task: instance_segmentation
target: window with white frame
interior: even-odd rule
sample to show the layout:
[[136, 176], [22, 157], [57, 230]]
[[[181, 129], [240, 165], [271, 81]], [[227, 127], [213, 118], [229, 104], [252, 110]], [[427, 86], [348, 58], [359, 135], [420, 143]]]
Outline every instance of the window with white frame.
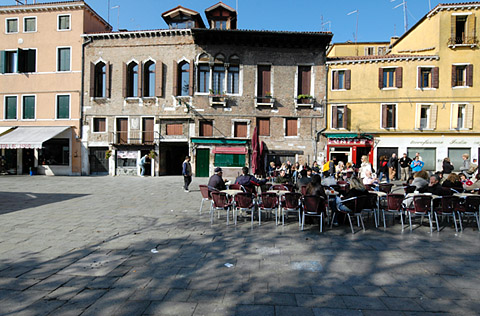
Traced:
[[9, 120], [16, 120], [17, 118], [17, 96], [5, 96], [4, 101], [4, 119]]
[[70, 95], [57, 95], [56, 106], [56, 118], [59, 119], [69, 119], [70, 117]]
[[351, 70], [333, 70], [332, 73], [332, 90], [350, 90], [351, 86]]
[[20, 49], [9, 51], [0, 51], [0, 73], [19, 73], [36, 72], [36, 49], [22, 49], [18, 48]]
[[416, 121], [415, 128], [418, 129], [430, 129], [432, 130], [436, 128], [437, 112], [437, 105], [429, 104], [417, 104], [416, 111]]
[[25, 33], [32, 32], [36, 32], [36, 27], [37, 29], [36, 22], [36, 17], [25, 17], [23, 21], [24, 21], [24, 26], [23, 30]]
[[238, 56], [234, 55], [230, 56], [228, 60], [226, 60], [223, 54], [218, 54], [212, 59], [208, 54], [204, 53], [198, 57], [197, 74], [197, 93], [209, 93], [213, 95], [234, 94], [240, 94], [240, 60]]
[[156, 94], [156, 64], [155, 62], [150, 60], [144, 64], [143, 79], [143, 97], [154, 97]]
[[126, 97], [128, 98], [130, 97], [135, 98], [139, 96], [138, 91], [139, 72], [139, 67], [137, 63], [133, 61], [127, 65], [126, 92]]
[[331, 125], [333, 129], [345, 129], [347, 128], [348, 120], [348, 110], [346, 105], [336, 105], [332, 106], [332, 118]]
[[59, 15], [58, 18], [58, 22], [57, 29], [60, 31], [70, 30], [71, 28], [71, 17], [68, 13], [68, 15]]
[[6, 26], [6, 33], [18, 33], [18, 18], [8, 18], [5, 20]]
[[57, 49], [57, 70], [58, 72], [71, 71], [71, 48], [69, 47], [60, 47], [58, 48]]
[[451, 119], [451, 129], [471, 129], [473, 126], [473, 104], [452, 104]]
[[308, 103], [312, 98], [312, 90], [311, 92], [312, 86], [311, 87], [312, 80], [312, 66], [298, 66], [297, 73], [297, 103]]
[[452, 87], [472, 87], [473, 85], [473, 64], [455, 64], [457, 65], [452, 65]]
[[31, 120], [35, 119], [35, 105], [36, 101], [35, 96], [23, 96], [22, 99], [22, 119], [25, 120]]
[[437, 89], [439, 86], [439, 68], [437, 67], [418, 67], [417, 87], [420, 89]]
[[365, 55], [365, 56], [374, 55], [375, 55], [375, 47], [371, 46], [369, 47], [365, 47], [364, 51]]
[[99, 117], [95, 117], [94, 119], [93, 117], [93, 132], [95, 133], [99, 133], [106, 132], [106, 118]]
[[401, 67], [394, 67], [390, 68], [380, 68], [379, 71], [379, 87], [380, 89], [391, 88], [401, 88], [403, 83], [403, 68]]
[[381, 117], [382, 121], [381, 122], [381, 126], [382, 128], [387, 129], [396, 128], [396, 104], [382, 104], [381, 107]]

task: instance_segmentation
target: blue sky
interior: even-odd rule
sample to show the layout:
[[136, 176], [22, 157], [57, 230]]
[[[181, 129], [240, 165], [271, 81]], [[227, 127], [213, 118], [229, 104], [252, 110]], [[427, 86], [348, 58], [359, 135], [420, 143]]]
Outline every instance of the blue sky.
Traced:
[[[286, 0], [224, 0], [223, 2], [235, 8], [238, 2], [238, 28], [242, 29], [265, 30], [308, 31], [319, 31], [330, 30], [334, 33], [333, 42], [353, 41], [356, 30], [357, 14], [346, 15], [353, 11], [358, 10], [358, 41], [388, 41], [392, 35], [402, 35], [404, 31], [404, 22], [403, 7], [393, 8], [401, 4], [403, 0]], [[110, 2], [110, 22], [116, 30], [118, 9], [113, 7], [119, 5], [120, 9], [119, 27], [130, 30], [161, 29], [167, 26], [161, 17], [162, 13], [179, 5], [186, 7], [201, 13], [206, 22], [204, 10], [219, 1], [215, 0], [89, 0], [85, 1], [107, 21], [108, 15], [108, 2]], [[406, 0], [408, 11], [407, 17], [409, 28], [429, 11], [429, 6], [433, 8], [442, 1], [434, 0]], [[15, 0], [0, 0], [0, 4], [7, 5], [15, 4]], [[27, 0], [30, 4], [34, 0]]]

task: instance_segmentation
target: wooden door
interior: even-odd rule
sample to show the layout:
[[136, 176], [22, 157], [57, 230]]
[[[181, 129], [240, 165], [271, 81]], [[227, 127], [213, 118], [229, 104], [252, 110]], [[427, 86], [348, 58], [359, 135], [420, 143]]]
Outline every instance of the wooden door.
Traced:
[[197, 149], [196, 152], [196, 169], [195, 176], [198, 177], [208, 177], [209, 175], [209, 170], [210, 150], [208, 149]]
[[154, 140], [154, 119], [152, 118], [143, 118], [142, 131], [142, 142], [145, 144], [153, 144]]
[[128, 143], [128, 118], [117, 118], [116, 126], [117, 128], [117, 143], [121, 144], [125, 144]]

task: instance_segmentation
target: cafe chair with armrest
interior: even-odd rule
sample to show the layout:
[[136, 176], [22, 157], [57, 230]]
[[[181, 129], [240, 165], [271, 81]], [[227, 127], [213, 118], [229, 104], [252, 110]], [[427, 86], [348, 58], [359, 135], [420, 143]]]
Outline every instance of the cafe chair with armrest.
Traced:
[[259, 226], [260, 224], [261, 226], [261, 216], [262, 211], [268, 213], [266, 214], [271, 214], [272, 210], [275, 214], [276, 219], [277, 218], [278, 204], [278, 198], [276, 194], [274, 193], [262, 193], [261, 195], [261, 199], [258, 205]]
[[[338, 212], [346, 214], [349, 220], [349, 222], [351, 229], [353, 235], [355, 232], [351, 218], [353, 216], [356, 216], [358, 225], [362, 227], [363, 231], [365, 231], [365, 228], [362, 216], [362, 210], [366, 207], [364, 206], [369, 205], [370, 196], [359, 196], [346, 199], [342, 200], [342, 204], [347, 207], [350, 211], [343, 210], [337, 207]], [[332, 218], [331, 227], [332, 227], [336, 215], [335, 211]]]
[[458, 232], [457, 221], [456, 214], [455, 216], [456, 211], [459, 207], [459, 204], [460, 200], [458, 197], [454, 196], [442, 196], [440, 203], [440, 205], [434, 208], [435, 219], [436, 221], [437, 231], [440, 232], [438, 216], [447, 217], [453, 217], [456, 232]]
[[384, 228], [386, 229], [386, 218], [385, 214], [386, 212], [392, 214], [393, 221], [392, 221], [394, 224], [395, 216], [396, 215], [400, 215], [401, 222], [402, 228], [402, 232], [404, 229], [404, 223], [403, 219], [404, 211], [402, 205], [402, 203], [404, 199], [404, 195], [403, 194], [393, 193], [389, 193], [391, 194], [387, 194], [387, 201], [386, 205], [387, 206], [382, 209], [383, 217]]
[[326, 213], [326, 203], [324, 198], [319, 196], [311, 195], [307, 195], [302, 198], [303, 205], [302, 220], [301, 229], [304, 230], [305, 216], [311, 216], [320, 218], [320, 232], [323, 232], [323, 220]]
[[199, 185], [200, 190], [202, 197], [201, 204], [199, 212], [201, 215], [202, 211], [203, 205], [205, 201], [210, 201], [212, 204], [212, 200], [210, 192], [207, 185]]
[[461, 228], [462, 232], [463, 230], [463, 218], [474, 218], [477, 224], [478, 230], [480, 231], [480, 196], [467, 196], [464, 203], [459, 205], [458, 212], [459, 220]]
[[[214, 191], [215, 192], [211, 192], [212, 200], [212, 206], [210, 214], [211, 214], [211, 224], [213, 224], [214, 213], [215, 209], [217, 211], [219, 216], [220, 216], [220, 212], [225, 211], [226, 211], [227, 217], [227, 226], [229, 225], [229, 221], [230, 211], [232, 210], [233, 213], [233, 205], [229, 200], [227, 194], [222, 192]], [[236, 217], [235, 219], [235, 225], [236, 223]]]
[[413, 197], [413, 205], [406, 209], [409, 216], [410, 231], [412, 231], [412, 217], [416, 217], [421, 216], [420, 227], [424, 217], [427, 216], [429, 220], [430, 228], [430, 232], [433, 233], [432, 214], [431, 216], [432, 206], [432, 197], [427, 195], [417, 195]]
[[297, 193], [287, 193], [282, 196], [281, 207], [282, 225], [285, 225], [285, 213], [288, 219], [288, 213], [295, 213], [298, 215], [299, 223], [299, 228], [301, 225], [301, 194]]
[[238, 213], [238, 211], [244, 211], [245, 213], [250, 212], [251, 222], [252, 226], [253, 225], [254, 217], [254, 213], [256, 206], [256, 201], [253, 194], [244, 192], [242, 193], [237, 193], [234, 198], [235, 203], [234, 204], [234, 210], [235, 224], [237, 219]]

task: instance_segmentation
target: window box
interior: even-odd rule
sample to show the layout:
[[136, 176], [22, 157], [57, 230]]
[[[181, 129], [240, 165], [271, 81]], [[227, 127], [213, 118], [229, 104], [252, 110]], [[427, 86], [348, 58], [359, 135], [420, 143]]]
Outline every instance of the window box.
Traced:
[[296, 106], [299, 107], [312, 107], [313, 109], [313, 105], [315, 104], [315, 98], [309, 95], [299, 95], [296, 99]]
[[225, 95], [211, 95], [213, 94], [209, 95], [209, 102], [210, 106], [224, 106], [224, 108], [227, 104], [227, 99]]
[[260, 97], [255, 97], [256, 101], [256, 105], [257, 107], [262, 106], [268, 106], [273, 108], [273, 107], [275, 103], [275, 98], [271, 96], [258, 96]]

